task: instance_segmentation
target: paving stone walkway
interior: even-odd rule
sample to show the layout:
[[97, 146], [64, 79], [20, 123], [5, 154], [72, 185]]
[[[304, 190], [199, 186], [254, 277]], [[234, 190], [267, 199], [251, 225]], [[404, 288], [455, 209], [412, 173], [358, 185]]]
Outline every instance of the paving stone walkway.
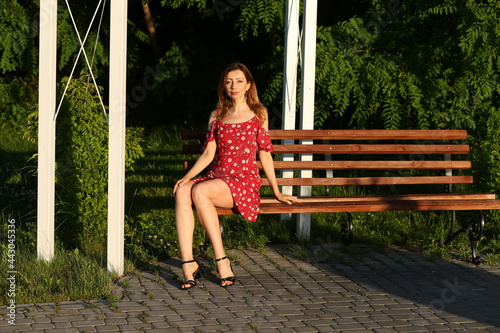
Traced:
[[368, 251], [361, 261], [349, 261], [334, 245], [318, 246], [314, 255], [316, 259], [329, 257], [328, 263], [314, 264], [298, 259], [285, 246], [272, 246], [260, 251], [253, 249], [234, 249], [227, 251], [233, 259], [233, 266], [238, 282], [230, 288], [220, 288], [213, 272], [214, 263], [203, 261], [205, 274], [196, 287], [188, 291], [180, 290], [178, 276], [182, 274], [179, 260], [170, 260], [153, 265], [152, 270], [125, 277], [116, 289], [117, 302], [99, 300], [20, 305], [16, 310], [16, 326], [8, 324], [8, 311], [4, 306], [0, 311], [0, 332], [138, 332], [325, 332], [500, 332], [500, 269], [484, 265], [477, 267], [458, 261], [433, 261], [419, 252], [401, 248], [386, 249], [382, 252]]

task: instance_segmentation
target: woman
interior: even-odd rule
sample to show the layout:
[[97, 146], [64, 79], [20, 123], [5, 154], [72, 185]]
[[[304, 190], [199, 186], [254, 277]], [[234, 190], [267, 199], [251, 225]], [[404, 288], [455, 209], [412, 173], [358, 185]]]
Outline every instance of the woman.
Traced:
[[[256, 162], [257, 153], [276, 199], [289, 204], [299, 201], [296, 197], [282, 194], [277, 185], [271, 153], [272, 147], [268, 132], [267, 110], [259, 101], [256, 87], [251, 74], [246, 66], [240, 63], [233, 63], [222, 72], [218, 87], [219, 100], [216, 109], [210, 114], [207, 136], [202, 154], [184, 177], [176, 182], [173, 190], [176, 200], [176, 222], [184, 279], [181, 289], [188, 289], [194, 287], [200, 271], [200, 266], [193, 258], [194, 211], [191, 206], [195, 206], [200, 223], [206, 232], [212, 244], [221, 286], [226, 287], [234, 284], [235, 280], [229, 260], [225, 255], [216, 207], [225, 208], [232, 208], [248, 220], [255, 221], [258, 214], [260, 203], [259, 189], [262, 184]], [[210, 164], [210, 169], [203, 178], [192, 179]]]

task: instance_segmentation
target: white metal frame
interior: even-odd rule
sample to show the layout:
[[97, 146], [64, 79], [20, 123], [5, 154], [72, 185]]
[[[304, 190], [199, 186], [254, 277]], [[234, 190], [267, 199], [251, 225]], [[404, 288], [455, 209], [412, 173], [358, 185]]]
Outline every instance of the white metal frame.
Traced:
[[[301, 44], [301, 92], [300, 129], [314, 129], [315, 74], [316, 58], [317, 1], [318, 0], [304, 0], [304, 9], [302, 27], [302, 34], [299, 33], [299, 0], [287, 0], [287, 16], [285, 54], [285, 62], [283, 106], [283, 129], [295, 129], [297, 69], [299, 63], [298, 52], [298, 45]], [[299, 238], [310, 239], [310, 213], [302, 213], [297, 215], [297, 234]], [[309, 196], [311, 192], [311, 186], [300, 186], [299, 191], [299, 196]], [[303, 178], [312, 178], [312, 170], [302, 170], [299, 176]], [[293, 171], [282, 171], [282, 177], [287, 178], [293, 177]], [[301, 160], [312, 160], [312, 154], [302, 154]], [[291, 194], [291, 187], [282, 188], [283, 193]], [[302, 140], [300, 144], [312, 144], [312, 140]], [[283, 157], [284, 160], [293, 160], [293, 155]]]
[[[296, 104], [299, 46], [300, 33], [299, 24], [299, 14], [300, 0], [288, 0], [286, 6], [285, 47], [283, 85], [283, 96], [282, 129], [295, 129], [296, 123]], [[293, 178], [293, 170], [281, 170], [281, 178]], [[291, 195], [293, 192], [293, 186], [281, 186], [282, 193]], [[294, 154], [283, 154], [281, 158], [285, 161], [294, 161]], [[291, 219], [291, 214], [281, 214], [281, 220]], [[293, 144], [295, 140], [283, 140], [283, 144]]]
[[109, 146], [108, 177], [108, 219], [107, 252], [108, 270], [121, 275], [124, 270], [124, 231], [125, 189], [125, 144], [126, 122], [126, 84], [127, 62], [127, 1], [111, 0], [110, 57], [109, 106]]
[[[124, 272], [124, 204], [125, 182], [126, 81], [127, 11], [127, 1], [119, 0], [111, 0], [111, 7], [110, 11], [111, 21], [109, 104], [109, 151], [108, 202], [108, 270], [120, 275]], [[37, 246], [38, 258], [48, 261], [52, 260], [54, 255], [54, 216], [55, 194], [55, 140], [56, 108], [57, 10], [57, 0], [40, 0], [40, 7], [39, 95], [38, 161], [37, 234]]]
[[40, 0], [40, 7], [39, 64], [39, 98], [38, 162], [37, 231], [37, 252], [39, 258], [51, 261], [54, 255], [54, 216], [55, 194], [55, 129], [56, 83], [57, 19], [57, 0]]
[[[124, 268], [124, 203], [125, 181], [125, 144], [126, 88], [127, 1], [111, 0], [110, 86], [109, 103], [109, 153], [108, 204], [108, 270], [122, 275]], [[57, 0], [40, 0], [39, 100], [38, 161], [37, 236], [37, 250], [39, 258], [49, 261], [54, 257], [54, 215], [55, 193], [55, 136], [57, 21]], [[304, 13], [302, 38], [299, 32], [299, 0], [287, 0], [287, 15], [285, 57], [283, 123], [283, 129], [294, 129], [295, 125], [298, 53], [298, 44], [302, 40], [302, 80], [301, 129], [313, 129], [314, 121], [316, 34], [317, 0], [304, 0]], [[310, 214], [299, 214], [298, 233], [300, 237], [309, 238], [310, 230]], [[300, 189], [301, 196], [310, 193], [310, 188], [304, 187]], [[301, 177], [310, 177], [310, 171], [304, 171]], [[311, 159], [306, 154], [302, 159]], [[289, 173], [284, 172], [284, 176], [289, 177]], [[306, 145], [311, 142], [301, 142]]]

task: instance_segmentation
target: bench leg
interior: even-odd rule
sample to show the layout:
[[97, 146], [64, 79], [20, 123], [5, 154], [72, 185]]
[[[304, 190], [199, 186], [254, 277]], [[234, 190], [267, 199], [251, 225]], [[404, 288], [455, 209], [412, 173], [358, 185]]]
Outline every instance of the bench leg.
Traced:
[[476, 219], [472, 221], [469, 226], [468, 234], [471, 246], [472, 254], [472, 262], [476, 265], [480, 265], [480, 257], [476, 255], [476, 242], [479, 242], [482, 237], [484, 229], [485, 220], [484, 219], [484, 215], [482, 211], [479, 211], [479, 220]]
[[209, 246], [210, 246], [210, 242], [208, 237], [205, 233], [205, 240], [204, 244], [200, 245], [199, 248], [201, 252], [206, 252]]
[[480, 257], [476, 254], [477, 244], [482, 237], [485, 223], [483, 211], [478, 211], [479, 218], [473, 219], [469, 224], [468, 228], [461, 229], [457, 231], [454, 231], [455, 219], [453, 219], [451, 225], [449, 233], [447, 239], [442, 243], [446, 245], [450, 244], [459, 234], [463, 233], [467, 233], [469, 238], [472, 254], [472, 260], [473, 264], [478, 265], [480, 262]]
[[[210, 241], [208, 237], [205, 232], [205, 240], [204, 244], [199, 246], [201, 252], [206, 252], [208, 248], [210, 245]], [[219, 215], [219, 223], [222, 239], [223, 237], [223, 231], [222, 216]]]
[[353, 232], [353, 222], [352, 213], [348, 212], [348, 220], [347, 222], [343, 222], [341, 226], [341, 237], [344, 245], [348, 245], [351, 244], [352, 240]]

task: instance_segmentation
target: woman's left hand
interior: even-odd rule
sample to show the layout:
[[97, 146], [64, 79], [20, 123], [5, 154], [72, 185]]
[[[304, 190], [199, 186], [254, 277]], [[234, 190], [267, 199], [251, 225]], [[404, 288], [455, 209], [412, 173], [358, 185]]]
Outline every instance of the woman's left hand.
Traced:
[[175, 195], [176, 192], [178, 188], [182, 186], [184, 184], [189, 182], [190, 180], [190, 178], [188, 178], [184, 177], [177, 181], [175, 185], [174, 184], [173, 194]]
[[285, 194], [279, 193], [276, 197], [277, 200], [284, 203], [290, 204], [290, 205], [294, 203], [300, 203], [301, 201], [300, 199], [294, 196], [287, 195]]

